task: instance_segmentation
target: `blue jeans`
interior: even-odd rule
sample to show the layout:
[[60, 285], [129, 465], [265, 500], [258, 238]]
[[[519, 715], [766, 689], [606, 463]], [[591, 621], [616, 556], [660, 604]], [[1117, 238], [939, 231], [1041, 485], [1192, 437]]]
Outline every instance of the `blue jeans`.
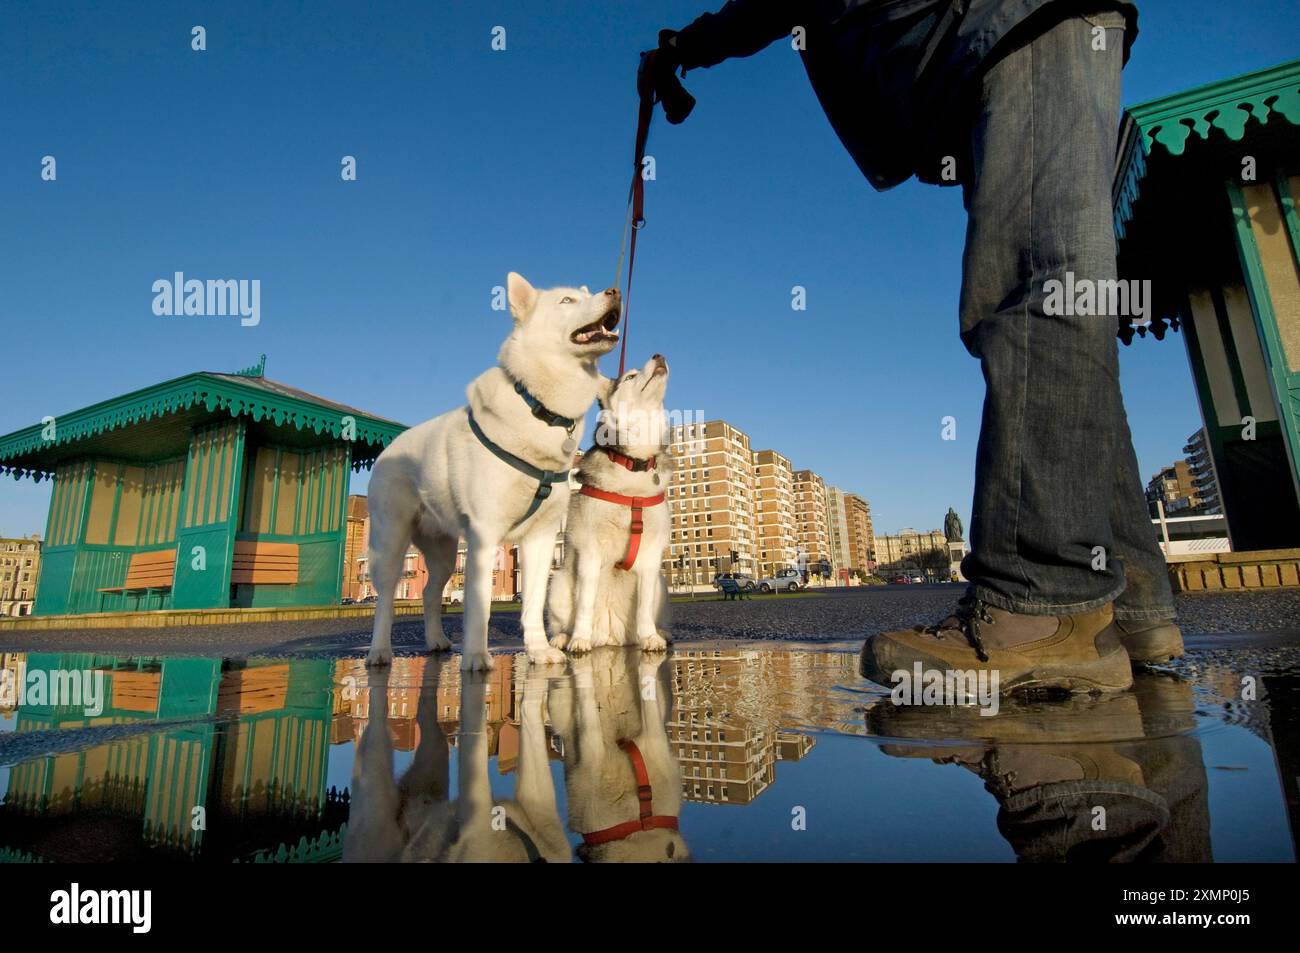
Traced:
[[[970, 167], [963, 181], [969, 218], [961, 295], [961, 333], [968, 350], [980, 360], [987, 388], [978, 450], [970, 552], [961, 565], [977, 596], [993, 606], [1024, 614], [1061, 615], [1088, 611], [1114, 601], [1116, 618], [1130, 620], [1170, 619], [1175, 615], [1167, 571], [1146, 506], [1120, 390], [1115, 316], [1048, 314], [1049, 280], [1113, 280], [1117, 274], [1110, 194], [1119, 118], [1124, 22], [1118, 12], [1069, 17], [999, 59], [985, 75], [973, 118]], [[1105, 50], [1095, 49], [1103, 29]]]

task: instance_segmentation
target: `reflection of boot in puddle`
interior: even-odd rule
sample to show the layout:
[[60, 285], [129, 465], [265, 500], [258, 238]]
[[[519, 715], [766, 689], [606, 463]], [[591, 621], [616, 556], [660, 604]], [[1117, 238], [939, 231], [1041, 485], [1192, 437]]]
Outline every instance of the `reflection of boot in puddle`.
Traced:
[[898, 707], [883, 701], [868, 713], [868, 731], [883, 737], [946, 742], [942, 745], [885, 744], [881, 750], [890, 755], [958, 764], [978, 774], [999, 802], [998, 827], [1022, 861], [1143, 861], [1208, 859], [1208, 826], [1204, 812], [1204, 771], [1195, 737], [1169, 734], [1191, 728], [1191, 689], [1187, 683], [1157, 675], [1139, 675], [1137, 691], [1120, 695], [1069, 699], [1058, 702], [1005, 702], [997, 716], [983, 716], [974, 708]]

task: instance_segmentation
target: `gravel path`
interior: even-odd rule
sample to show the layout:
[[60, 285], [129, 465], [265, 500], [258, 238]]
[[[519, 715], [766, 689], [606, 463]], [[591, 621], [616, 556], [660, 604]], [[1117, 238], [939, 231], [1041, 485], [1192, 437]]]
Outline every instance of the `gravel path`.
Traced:
[[[710, 596], [673, 605], [673, 629], [678, 641], [732, 639], [766, 641], [831, 642], [860, 639], [873, 632], [935, 621], [948, 611], [962, 590], [955, 585], [867, 587], [826, 591], [804, 597], [773, 596], [726, 602]], [[255, 654], [345, 655], [363, 651], [369, 639], [368, 618], [342, 620], [190, 627], [168, 629], [74, 630], [0, 633], [0, 651], [97, 651], [118, 654], [187, 654], [237, 657]], [[1222, 634], [1273, 633], [1266, 641], [1289, 642], [1300, 638], [1300, 589], [1248, 592], [1187, 594], [1178, 597], [1179, 619], [1191, 648]], [[500, 612], [492, 619], [492, 645], [517, 646], [521, 639], [518, 613]], [[393, 641], [398, 650], [420, 648], [424, 626], [417, 616], [397, 621]], [[461, 615], [446, 615], [443, 625], [454, 643], [461, 639]]]

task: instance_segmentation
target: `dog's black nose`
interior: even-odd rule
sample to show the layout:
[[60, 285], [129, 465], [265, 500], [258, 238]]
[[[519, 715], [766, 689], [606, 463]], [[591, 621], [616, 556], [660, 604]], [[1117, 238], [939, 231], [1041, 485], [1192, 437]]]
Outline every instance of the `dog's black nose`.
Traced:
[[660, 354], [652, 354], [652, 360], [659, 362], [664, 362], [664, 357]]
[[620, 297], [620, 291], [615, 287], [610, 287], [604, 291], [604, 295], [617, 298]]

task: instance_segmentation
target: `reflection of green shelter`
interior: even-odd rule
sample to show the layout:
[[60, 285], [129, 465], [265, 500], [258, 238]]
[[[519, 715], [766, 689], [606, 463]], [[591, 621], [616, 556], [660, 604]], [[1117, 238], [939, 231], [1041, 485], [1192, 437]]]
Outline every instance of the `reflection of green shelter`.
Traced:
[[103, 402], [0, 437], [0, 472], [54, 481], [34, 613], [39, 615], [168, 608], [184, 609], [329, 604], [341, 596], [349, 470], [369, 466], [403, 426], [264, 378], [262, 364], [235, 374], [199, 372]]
[[[187, 855], [212, 860], [268, 858], [303, 838], [292, 859], [330, 860], [338, 857], [347, 805], [325, 789], [332, 703], [333, 662], [319, 658], [232, 664], [211, 658], [144, 659], [78, 654], [28, 654], [21, 672], [50, 673], [44, 698], [25, 700], [17, 712], [16, 733], [47, 732], [66, 739], [73, 730], [102, 733], [85, 746], [58, 744], [12, 766], [7, 789], [0, 789], [0, 859], [33, 857], [57, 861], [134, 861]], [[53, 698], [57, 678], [88, 673], [103, 677], [99, 711], [87, 715], [85, 696]]]
[[[1151, 281], [1154, 300], [1153, 327], [1138, 330], [1162, 339], [1167, 329], [1183, 330], [1216, 478], [1234, 550], [1300, 546], [1300, 274], [1297, 264], [1300, 247], [1300, 60], [1129, 108], [1122, 133], [1113, 197], [1122, 278]], [[1130, 341], [1134, 329], [1125, 326], [1120, 335]]]

